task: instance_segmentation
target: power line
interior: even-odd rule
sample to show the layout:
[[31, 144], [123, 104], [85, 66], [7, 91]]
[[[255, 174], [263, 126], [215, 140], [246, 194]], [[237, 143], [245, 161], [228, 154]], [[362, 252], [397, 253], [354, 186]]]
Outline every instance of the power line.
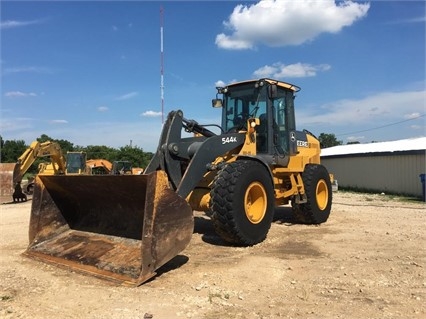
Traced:
[[422, 117], [426, 116], [426, 114], [422, 114], [416, 117], [401, 121], [388, 124], [385, 125], [372, 128], [363, 130], [355, 131], [347, 133], [340, 134], [336, 134], [336, 136], [343, 136], [347, 135], [356, 134], [369, 131], [375, 130], [391, 126], [414, 120], [418, 119]]

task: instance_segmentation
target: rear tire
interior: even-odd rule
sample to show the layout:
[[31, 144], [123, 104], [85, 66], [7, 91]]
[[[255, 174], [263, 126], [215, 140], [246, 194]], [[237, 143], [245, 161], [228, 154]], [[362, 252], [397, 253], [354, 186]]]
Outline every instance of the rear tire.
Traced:
[[330, 214], [332, 202], [332, 189], [329, 175], [327, 170], [324, 166], [317, 164], [307, 164], [302, 174], [302, 178], [307, 198], [307, 203], [301, 204], [297, 204], [292, 201], [292, 206], [294, 215], [297, 222], [308, 224], [319, 224], [327, 221]]
[[237, 161], [229, 164], [219, 171], [215, 178], [213, 187], [211, 191], [211, 203], [212, 221], [217, 234], [221, 236], [225, 241], [238, 245], [249, 246], [262, 242], [266, 237], [271, 225], [274, 213], [274, 196], [273, 185], [268, 171], [262, 164], [255, 161]]

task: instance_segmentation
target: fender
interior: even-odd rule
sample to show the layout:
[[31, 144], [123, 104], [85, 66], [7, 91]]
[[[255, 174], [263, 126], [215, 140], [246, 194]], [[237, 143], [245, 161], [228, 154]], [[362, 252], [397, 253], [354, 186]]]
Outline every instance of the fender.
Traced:
[[253, 156], [249, 156], [245, 155], [243, 156], [238, 156], [237, 159], [239, 160], [244, 159], [254, 161], [256, 161], [263, 165], [269, 174], [271, 179], [271, 183], [273, 186], [274, 176], [270, 167], [268, 164], [268, 161], [266, 160], [262, 157], [257, 155]]
[[213, 162], [217, 157], [227, 153], [232, 150], [242, 146], [245, 141], [245, 133], [233, 133], [231, 134], [213, 136], [207, 139], [198, 145], [196, 150], [187, 168], [177, 189], [177, 193], [184, 198], [193, 190], [207, 171], [207, 164]]

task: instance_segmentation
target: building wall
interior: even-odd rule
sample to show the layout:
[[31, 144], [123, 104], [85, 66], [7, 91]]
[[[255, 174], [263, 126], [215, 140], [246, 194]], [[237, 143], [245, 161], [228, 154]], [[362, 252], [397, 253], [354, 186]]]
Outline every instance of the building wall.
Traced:
[[322, 164], [326, 166], [329, 172], [334, 174], [335, 179], [337, 179], [339, 187], [349, 187], [387, 193], [401, 194], [419, 197], [422, 197], [422, 184], [419, 175], [425, 172], [425, 152], [405, 153], [401, 152], [397, 155], [392, 153], [383, 155], [379, 153], [373, 154], [364, 154], [337, 156], [323, 157], [321, 159]]

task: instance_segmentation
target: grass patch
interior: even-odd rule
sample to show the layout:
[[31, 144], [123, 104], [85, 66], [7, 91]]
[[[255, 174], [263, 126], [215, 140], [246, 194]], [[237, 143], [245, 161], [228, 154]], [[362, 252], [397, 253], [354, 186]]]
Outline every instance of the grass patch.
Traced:
[[422, 197], [411, 196], [404, 194], [392, 193], [387, 193], [386, 191], [382, 192], [375, 190], [368, 189], [356, 187], [339, 187], [339, 192], [346, 193], [350, 193], [361, 194], [365, 195], [365, 201], [372, 201], [377, 200], [371, 196], [379, 195], [382, 200], [387, 201], [396, 200], [396, 201], [413, 203], [418, 202], [423, 202]]
[[214, 292], [210, 291], [208, 297], [209, 302], [212, 303], [213, 303], [213, 299], [216, 298], [224, 300], [229, 300], [230, 298], [230, 294], [225, 292], [225, 293], [218, 292]]
[[0, 300], [2, 301], [6, 301], [14, 299], [13, 298], [13, 297], [9, 295], [2, 295], [1, 297], [0, 295]]

